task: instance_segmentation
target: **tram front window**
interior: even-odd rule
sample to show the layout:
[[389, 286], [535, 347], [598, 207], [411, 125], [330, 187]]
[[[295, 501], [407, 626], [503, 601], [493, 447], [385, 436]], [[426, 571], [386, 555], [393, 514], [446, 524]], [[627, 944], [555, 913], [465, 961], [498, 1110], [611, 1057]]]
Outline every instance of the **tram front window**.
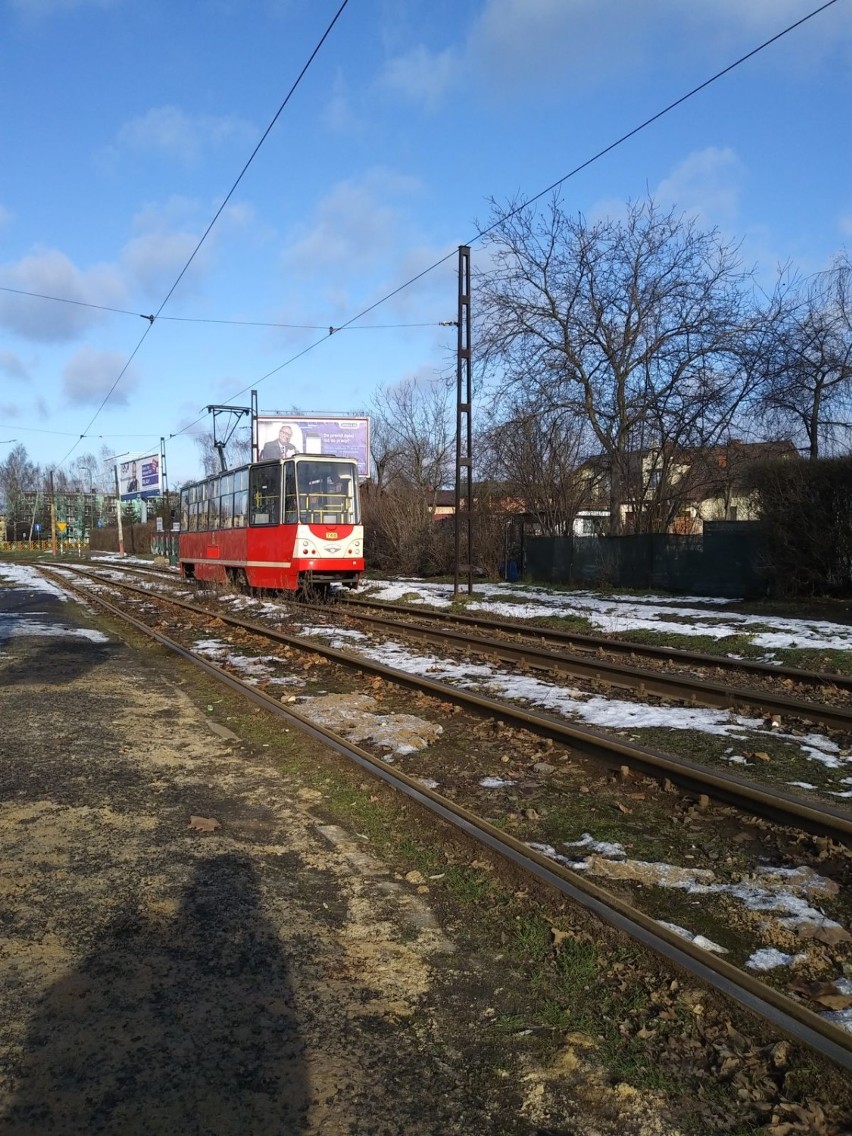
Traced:
[[319, 524], [355, 524], [359, 522], [357, 487], [357, 471], [354, 463], [324, 462], [299, 462], [297, 468], [299, 499], [299, 515], [302, 523]]

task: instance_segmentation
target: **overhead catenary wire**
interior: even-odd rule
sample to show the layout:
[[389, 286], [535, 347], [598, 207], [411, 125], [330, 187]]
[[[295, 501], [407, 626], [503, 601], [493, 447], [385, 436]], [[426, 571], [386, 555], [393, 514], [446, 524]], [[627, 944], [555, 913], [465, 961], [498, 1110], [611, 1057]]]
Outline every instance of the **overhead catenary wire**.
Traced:
[[171, 298], [219, 218], [287, 105], [348, 4], [348, 0], [342, 0], [341, 4], [294, 81], [287, 93], [222, 202], [178, 274], [155, 313], [145, 317], [149, 321], [133, 351], [77, 441], [59, 463], [63, 464], [88, 432], [115, 391], [154, 325], [155, 321]]
[[[828, 0], [807, 13], [706, 79], [536, 193], [501, 215], [489, 226], [476, 232], [465, 244], [475, 244], [508, 220], [608, 154], [723, 77], [836, 4], [839, 0]], [[157, 319], [178, 319], [182, 317], [161, 317], [161, 312], [170, 299], [290, 98], [349, 1], [344, 0], [237, 178], [164, 299], [155, 313], [143, 317], [148, 324], [133, 352], [75, 445], [62, 459], [63, 463], [79, 442], [84, 438], [115, 390]], [[236, 393], [233, 397], [239, 397], [295, 362], [327, 340], [331, 334], [349, 329], [371, 312], [420, 280], [456, 255], [456, 245], [449, 252], [338, 326], [327, 328], [324, 335]], [[190, 430], [204, 415], [168, 435], [173, 438]], [[300, 327], [305, 330], [319, 329], [319, 325], [295, 325], [257, 324], [261, 326]], [[105, 309], [138, 316], [139, 313], [123, 312], [119, 309]], [[232, 322], [228, 321], [198, 321], [203, 322]]]
[[378, 330], [420, 328], [441, 326], [441, 321], [365, 325], [360, 328], [346, 328], [330, 327], [326, 324], [298, 324], [273, 321], [249, 320], [236, 320], [207, 317], [169, 316], [139, 313], [128, 309], [124, 309], [63, 297], [59, 297], [0, 285], [0, 291], [22, 296], [71, 305], [144, 319], [152, 323], [156, 318], [161, 322], [170, 322], [270, 328], [292, 330], [327, 330], [331, 333], [341, 330]]
[[[510, 219], [587, 168], [720, 79], [834, 5], [839, 0], [826, 0], [826, 2], [784, 28], [709, 77], [579, 164], [554, 182], [501, 215], [489, 226], [476, 232], [473, 236], [462, 244], [473, 245]], [[333, 330], [338, 331], [347, 330], [355, 323], [454, 257], [458, 246], [454, 246], [449, 252]], [[329, 338], [325, 335], [236, 393], [234, 397], [245, 394], [295, 362]], [[204, 415], [169, 436], [174, 437], [190, 430]]]
[[[747, 61], [837, 3], [839, 0], [827, 0], [823, 4], [777, 33], [708, 78], [603, 148], [543, 189], [500, 216], [489, 226], [481, 230], [462, 244], [473, 245], [507, 221], [593, 164], [636, 135]], [[452, 258], [456, 253], [456, 246], [449, 253], [359, 313], [341, 326], [341, 330], [360, 319], [391, 298]]]

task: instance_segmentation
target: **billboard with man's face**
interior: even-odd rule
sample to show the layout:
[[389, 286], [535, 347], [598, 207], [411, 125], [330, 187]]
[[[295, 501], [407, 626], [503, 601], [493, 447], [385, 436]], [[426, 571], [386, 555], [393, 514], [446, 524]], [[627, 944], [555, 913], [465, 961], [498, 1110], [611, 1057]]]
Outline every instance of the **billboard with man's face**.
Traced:
[[162, 496], [161, 461], [159, 453], [121, 463], [119, 467], [119, 494], [122, 501], [133, 500], [139, 498], [145, 499]]
[[278, 459], [304, 453], [329, 455], [356, 460], [359, 477], [369, 477], [369, 429], [370, 421], [368, 417], [337, 418], [325, 417], [299, 417], [264, 414], [256, 417], [258, 460]]

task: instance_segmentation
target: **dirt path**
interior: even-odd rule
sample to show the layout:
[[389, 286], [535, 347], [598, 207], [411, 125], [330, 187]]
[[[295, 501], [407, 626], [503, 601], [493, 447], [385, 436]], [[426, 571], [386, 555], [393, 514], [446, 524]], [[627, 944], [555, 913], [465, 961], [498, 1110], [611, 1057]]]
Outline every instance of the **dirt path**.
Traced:
[[420, 897], [365, 855], [345, 833], [316, 824], [307, 801], [291, 797], [276, 770], [204, 718], [205, 713], [155, 670], [152, 659], [94, 630], [96, 622], [78, 607], [36, 590], [0, 587], [0, 838], [2, 845], [0, 964], [6, 977], [0, 995], [0, 1131], [11, 1136], [82, 1133], [350, 1134], [535, 1132], [496, 1100], [481, 1100], [469, 1089], [469, 1070], [453, 1070], [440, 1058], [440, 1044], [413, 1027], [430, 995], [430, 960], [453, 950]]
[[[561, 1044], [491, 1029], [496, 1016], [512, 1012], [514, 978], [488, 939], [459, 932], [462, 950], [438, 923], [425, 886], [373, 858], [360, 837], [321, 820], [321, 794], [293, 773], [283, 775], [263, 742], [282, 738], [245, 725], [245, 741], [214, 720], [217, 708], [199, 700], [208, 680], [157, 649], [133, 647], [89, 610], [63, 599], [33, 574], [13, 575], [0, 564], [0, 1135], [5, 1136], [160, 1136], [296, 1136], [681, 1136], [660, 1092], [634, 1090], [587, 1056], [595, 1040], [571, 1034]], [[440, 909], [460, 928], [474, 908], [452, 906], [445, 893]], [[315, 760], [312, 741], [293, 739], [302, 766]]]

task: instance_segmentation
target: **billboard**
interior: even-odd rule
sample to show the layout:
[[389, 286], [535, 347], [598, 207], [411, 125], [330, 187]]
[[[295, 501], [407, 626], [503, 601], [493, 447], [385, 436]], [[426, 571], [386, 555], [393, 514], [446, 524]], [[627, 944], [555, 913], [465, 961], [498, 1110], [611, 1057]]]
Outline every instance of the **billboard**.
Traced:
[[296, 453], [321, 454], [352, 459], [357, 462], [359, 477], [369, 477], [369, 433], [370, 421], [368, 417], [333, 418], [329, 417], [309, 417], [263, 414], [256, 417], [258, 456], [260, 460], [292, 456]]
[[160, 454], [153, 454], [121, 463], [119, 467], [119, 496], [122, 501], [133, 500], [139, 498], [145, 499], [162, 496], [161, 467]]

